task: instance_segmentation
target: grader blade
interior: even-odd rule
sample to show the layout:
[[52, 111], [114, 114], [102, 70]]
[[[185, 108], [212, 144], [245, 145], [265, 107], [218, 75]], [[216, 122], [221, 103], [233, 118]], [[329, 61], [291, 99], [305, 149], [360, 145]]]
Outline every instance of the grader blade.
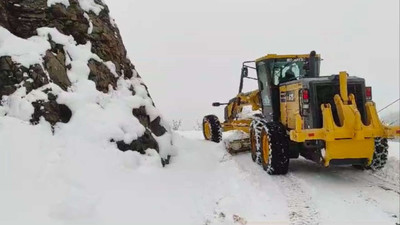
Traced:
[[224, 140], [224, 142], [225, 146], [229, 153], [233, 154], [241, 152], [249, 151], [250, 149], [250, 139], [248, 138], [244, 138], [246, 139], [228, 140]]

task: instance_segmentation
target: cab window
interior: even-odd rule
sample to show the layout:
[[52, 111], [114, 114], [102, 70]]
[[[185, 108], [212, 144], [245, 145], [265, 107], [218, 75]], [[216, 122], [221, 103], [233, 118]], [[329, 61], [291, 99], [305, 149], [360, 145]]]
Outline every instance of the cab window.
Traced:
[[261, 95], [262, 103], [263, 107], [267, 106], [271, 106], [270, 92], [268, 83], [267, 74], [268, 76], [267, 69], [265, 62], [261, 62], [257, 64], [257, 69], [259, 86], [259, 90], [261, 90]]
[[304, 76], [306, 72], [304, 69], [304, 60], [300, 59], [287, 59], [283, 60], [278, 60], [272, 63], [271, 75], [272, 73], [273, 78], [272, 78], [274, 85], [278, 85], [281, 83], [299, 79], [299, 78]]

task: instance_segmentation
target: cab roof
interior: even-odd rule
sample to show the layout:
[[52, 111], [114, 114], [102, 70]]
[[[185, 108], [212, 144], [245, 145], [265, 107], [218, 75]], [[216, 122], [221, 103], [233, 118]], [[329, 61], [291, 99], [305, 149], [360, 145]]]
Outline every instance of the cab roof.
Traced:
[[[281, 55], [273, 54], [269, 54], [255, 60], [257, 62], [269, 59], [276, 59], [293, 58], [308, 58], [311, 56], [308, 54], [302, 54], [294, 55], [296, 54], [288, 55]], [[315, 55], [317, 56], [315, 57], [320, 58], [320, 55], [318, 54]]]

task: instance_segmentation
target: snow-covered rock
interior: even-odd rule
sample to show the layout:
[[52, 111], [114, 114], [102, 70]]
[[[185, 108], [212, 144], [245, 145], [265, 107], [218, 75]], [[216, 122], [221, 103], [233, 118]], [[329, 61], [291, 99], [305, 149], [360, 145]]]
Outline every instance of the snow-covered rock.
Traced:
[[[32, 125], [49, 124], [50, 134], [56, 136], [62, 134], [65, 139], [74, 138], [93, 143], [98, 149], [110, 144], [123, 151], [132, 150], [146, 155], [147, 149], [154, 149], [164, 159], [173, 154], [171, 135], [167, 126], [150, 96], [148, 89], [128, 57], [118, 29], [109, 16], [109, 9], [102, 1], [92, 0], [52, 0], [20, 1], [0, 1], [0, 121], [6, 120], [10, 117]], [[20, 137], [17, 141], [22, 141], [24, 137]], [[15, 129], [16, 134], [22, 132]]]

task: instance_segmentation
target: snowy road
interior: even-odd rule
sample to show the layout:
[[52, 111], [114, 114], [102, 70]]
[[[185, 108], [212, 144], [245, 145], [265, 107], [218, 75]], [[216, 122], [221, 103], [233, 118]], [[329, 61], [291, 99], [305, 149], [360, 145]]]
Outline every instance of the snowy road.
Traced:
[[[47, 127], [43, 125], [32, 126], [14, 119], [2, 120], [0, 128], [1, 143], [8, 148], [0, 148], [0, 224], [14, 225], [27, 224], [54, 225], [184, 225], [309, 225], [354, 224], [395, 225], [399, 220], [399, 142], [392, 142], [390, 152], [391, 157], [384, 170], [374, 173], [367, 171], [361, 171], [348, 167], [323, 168], [317, 164], [300, 159], [291, 161], [289, 172], [286, 176], [270, 176], [259, 166], [252, 162], [248, 153], [232, 156], [226, 152], [222, 143], [217, 144], [203, 140], [201, 132], [193, 131], [175, 133], [173, 139], [177, 154], [171, 158], [171, 163], [165, 167], [161, 168], [159, 155], [153, 150], [148, 150], [144, 156], [132, 151], [120, 152], [113, 143], [80, 142], [72, 138], [53, 136]], [[18, 130], [23, 137], [30, 137], [29, 141], [16, 141], [12, 129]]]
[[[226, 164], [227, 173], [236, 173], [238, 185], [244, 189], [235, 195], [229, 186], [225, 192], [220, 193], [222, 199], [229, 195], [232, 202], [225, 207], [220, 207], [216, 214], [221, 212], [225, 215], [238, 215], [249, 224], [389, 224], [393, 225], [399, 222], [399, 166], [398, 155], [399, 147], [398, 143], [391, 143], [391, 155], [388, 165], [384, 170], [374, 173], [370, 171], [361, 171], [348, 167], [342, 167], [324, 168], [312, 162], [301, 159], [291, 160], [290, 165], [290, 172], [285, 176], [270, 176], [263, 171], [261, 167], [252, 162], [248, 153], [231, 156], [225, 153], [222, 144], [216, 144], [203, 141], [200, 132], [181, 132], [182, 137], [177, 140], [183, 152], [185, 148], [189, 151], [189, 146], [196, 146], [193, 151], [204, 150], [204, 154], [209, 154], [208, 148], [214, 148], [214, 156], [220, 158], [220, 164]], [[211, 219], [209, 224], [231, 224], [216, 216]], [[244, 207], [238, 209], [232, 209], [236, 203]], [[198, 160], [194, 159], [193, 164], [200, 160], [201, 156]], [[242, 194], [246, 196], [243, 200]]]

